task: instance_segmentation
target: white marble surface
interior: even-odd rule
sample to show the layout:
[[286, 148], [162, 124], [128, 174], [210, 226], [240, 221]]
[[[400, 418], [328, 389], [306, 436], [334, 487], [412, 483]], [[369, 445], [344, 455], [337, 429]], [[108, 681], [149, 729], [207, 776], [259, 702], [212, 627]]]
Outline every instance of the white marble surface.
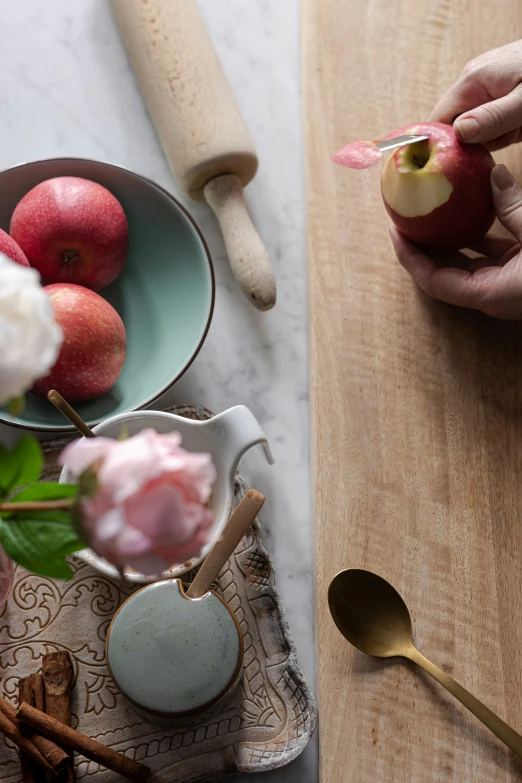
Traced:
[[[299, 51], [299, 0], [198, 0], [253, 137], [260, 160], [260, 171], [246, 191], [250, 209], [275, 264], [278, 286], [278, 305], [271, 313], [257, 313], [243, 297], [229, 271], [220, 234], [208, 208], [190, 201], [187, 205], [206, 236], [217, 270], [217, 301], [211, 332], [196, 362], [165, 401], [200, 403], [217, 412], [240, 402], [250, 407], [268, 433], [277, 463], [270, 469], [258, 454], [247, 455], [241, 468], [248, 482], [268, 496], [261, 519], [303, 670], [313, 685], [313, 586], [311, 547], [305, 253]], [[121, 164], [146, 175], [177, 193], [129, 67], [105, 0], [18, 0], [2, 12], [2, 46], [0, 56], [0, 168], [35, 158], [72, 155], [102, 159]], [[251, 777], [260, 783], [291, 781], [313, 783], [318, 779], [316, 745], [314, 741], [297, 762], [273, 773]]]

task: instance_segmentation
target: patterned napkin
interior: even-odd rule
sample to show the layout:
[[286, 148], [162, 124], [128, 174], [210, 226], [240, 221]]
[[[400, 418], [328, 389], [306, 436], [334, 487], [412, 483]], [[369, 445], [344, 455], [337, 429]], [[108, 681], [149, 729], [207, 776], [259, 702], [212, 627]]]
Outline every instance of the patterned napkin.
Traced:
[[[72, 654], [76, 675], [73, 703], [73, 726], [162, 773], [162, 780], [179, 782], [214, 781], [237, 773], [267, 770], [285, 765], [300, 754], [313, 734], [317, 719], [314, 699], [296, 662], [296, 654], [279, 596], [274, 585], [274, 574], [256, 523], [220, 574], [215, 587], [235, 612], [243, 633], [245, 649], [242, 682], [208, 711], [179, 720], [162, 720], [140, 713], [123, 698], [110, 678], [105, 663], [105, 636], [115, 610], [137, 587], [105, 577], [75, 557], [71, 561], [76, 577], [68, 582], [33, 576], [17, 566], [12, 596], [0, 614], [0, 670], [4, 695], [16, 704], [18, 678], [40, 670], [44, 653], [66, 649]], [[11, 743], [0, 738], [1, 783], [21, 783], [18, 756]], [[99, 783], [115, 783], [123, 778], [77, 755], [77, 777]], [[203, 409], [182, 409], [174, 411], [204, 419], [208, 414]], [[242, 480], [237, 477], [235, 497], [236, 505], [247, 490]]]

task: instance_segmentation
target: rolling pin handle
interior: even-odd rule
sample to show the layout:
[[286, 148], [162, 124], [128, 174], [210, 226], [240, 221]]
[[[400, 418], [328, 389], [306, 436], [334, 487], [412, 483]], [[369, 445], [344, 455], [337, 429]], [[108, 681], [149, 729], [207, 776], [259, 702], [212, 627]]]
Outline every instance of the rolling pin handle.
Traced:
[[242, 290], [249, 300], [258, 310], [265, 311], [272, 308], [276, 301], [276, 285], [272, 266], [266, 249], [250, 218], [244, 201], [242, 184], [238, 177], [232, 174], [224, 174], [210, 180], [204, 188], [205, 199], [216, 215], [221, 228], [232, 271]]

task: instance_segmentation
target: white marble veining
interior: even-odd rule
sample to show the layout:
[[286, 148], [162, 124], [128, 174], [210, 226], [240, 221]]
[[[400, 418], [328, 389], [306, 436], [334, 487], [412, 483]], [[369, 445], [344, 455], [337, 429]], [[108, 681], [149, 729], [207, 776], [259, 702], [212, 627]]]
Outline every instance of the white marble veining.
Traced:
[[[207, 239], [216, 266], [217, 298], [214, 319], [206, 344], [188, 373], [162, 402], [201, 403], [217, 412], [239, 403], [249, 406], [269, 436], [277, 465], [270, 469], [258, 454], [247, 455], [241, 468], [246, 480], [268, 497], [261, 518], [266, 542], [276, 568], [276, 577], [299, 653], [300, 665], [313, 686], [313, 586], [310, 501], [305, 246], [299, 52], [299, 0], [198, 0], [256, 146], [261, 169], [246, 192], [250, 210], [275, 264], [278, 287], [278, 306], [268, 314], [255, 312], [240, 292], [228, 268], [222, 240], [213, 216], [205, 205], [184, 200]], [[20, 0], [2, 13], [2, 47], [0, 58], [0, 168], [35, 158], [72, 155], [108, 160], [141, 172], [178, 194], [121, 46], [106, 0]], [[317, 748], [314, 742], [294, 764], [272, 773], [252, 776], [258, 783], [317, 782]]]

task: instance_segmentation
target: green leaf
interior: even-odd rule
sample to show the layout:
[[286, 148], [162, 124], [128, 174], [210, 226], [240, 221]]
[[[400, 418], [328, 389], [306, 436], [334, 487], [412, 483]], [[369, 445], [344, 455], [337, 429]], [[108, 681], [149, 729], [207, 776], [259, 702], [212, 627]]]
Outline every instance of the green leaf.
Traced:
[[12, 417], [16, 417], [20, 415], [23, 411], [25, 407], [25, 398], [23, 395], [11, 399], [8, 403], [8, 412]]
[[11, 559], [34, 573], [61, 578], [69, 578], [72, 573], [64, 557], [85, 547], [84, 543], [77, 537], [71, 523], [71, 514], [67, 511], [58, 510], [56, 511], [22, 512], [16, 514], [10, 513], [8, 519], [0, 517], [0, 540], [5, 551]]
[[15, 522], [18, 524], [22, 523], [37, 522], [49, 522], [64, 526], [67, 525], [71, 528], [71, 511], [59, 509], [55, 510], [41, 510], [21, 512], [14, 511], [6, 512], [2, 512], [2, 519], [8, 523]]
[[75, 497], [78, 490], [78, 485], [74, 484], [60, 484], [57, 482], [37, 482], [28, 486], [23, 489], [18, 491], [10, 497], [10, 502], [15, 502], [43, 500], [57, 500]]
[[70, 579], [74, 576], [74, 572], [65, 557], [57, 556], [57, 557], [44, 560], [32, 561], [28, 560], [20, 564], [30, 572], [39, 576], [48, 577], [59, 579]]
[[23, 436], [11, 450], [0, 444], [0, 485], [2, 489], [2, 496], [4, 497], [19, 486], [38, 481], [43, 467], [43, 455], [41, 447], [37, 440], [30, 436]]

